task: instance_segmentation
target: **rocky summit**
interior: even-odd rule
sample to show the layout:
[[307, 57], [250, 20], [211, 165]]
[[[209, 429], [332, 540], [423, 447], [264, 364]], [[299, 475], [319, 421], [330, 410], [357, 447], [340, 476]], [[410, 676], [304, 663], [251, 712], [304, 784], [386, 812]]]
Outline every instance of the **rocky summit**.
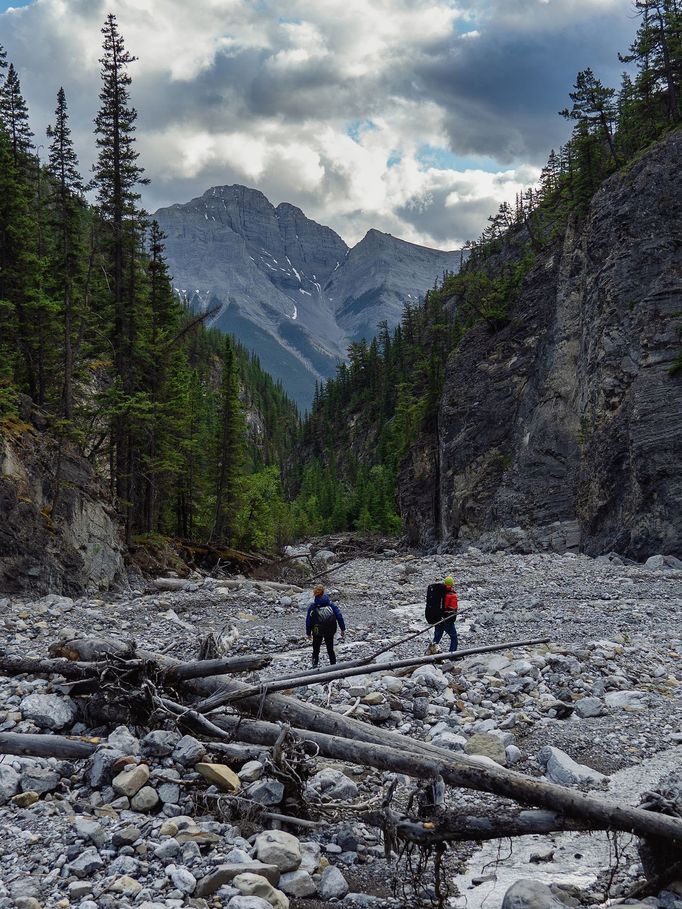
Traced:
[[300, 209], [286, 202], [274, 207], [261, 192], [239, 185], [214, 187], [192, 201], [159, 209], [154, 216], [167, 236], [166, 253], [176, 289], [199, 311], [216, 310], [209, 323], [234, 335], [256, 354], [296, 401], [307, 407], [312, 400], [315, 381], [334, 375], [337, 363], [345, 358], [349, 341], [374, 337], [379, 321], [386, 320], [392, 329], [400, 320], [404, 303], [416, 302], [444, 272], [458, 269], [460, 253], [439, 251], [409, 243], [373, 229], [351, 250], [334, 231], [306, 217]]
[[[682, 641], [676, 620], [682, 607], [682, 569], [661, 559], [644, 566], [582, 555], [485, 553], [471, 547], [457, 554], [424, 556], [388, 551], [342, 564], [331, 550], [320, 554], [307, 543], [288, 555], [335, 569], [328, 590], [344, 612], [349, 635], [337, 648], [341, 659], [353, 660], [387, 647], [382, 662], [423, 653], [429, 635], [397, 643], [422, 625], [425, 585], [453, 572], [460, 598], [460, 649], [543, 636], [548, 643], [504, 649], [407, 671], [390, 668], [293, 691], [308, 706], [329, 707], [341, 717], [351, 716], [383, 733], [398, 732], [489, 767], [505, 768], [622, 806], [637, 806], [663, 784], [668, 812], [682, 811]], [[85, 760], [6, 755], [0, 763], [0, 908], [179, 909], [317, 909], [334, 904], [385, 909], [435, 904], [433, 881], [427, 872], [417, 901], [410, 893], [416, 866], [386, 855], [382, 830], [372, 816], [389, 790], [394, 808], [422, 797], [408, 778], [347, 761], [298, 756], [305, 827], [277, 819], [291, 812], [292, 779], [276, 748], [214, 744], [180, 732], [168, 713], [154, 730], [101, 713], [86, 693], [65, 690], [59, 679], [26, 674], [0, 678], [0, 733], [78, 734], [96, 750]], [[288, 582], [199, 576], [135, 583], [126, 594], [86, 597], [0, 598], [0, 623], [15, 655], [45, 655], [49, 644], [79, 634], [135, 641], [143, 648], [191, 659], [202, 636], [231, 627], [232, 651], [269, 653], [274, 661], [259, 677], [291, 675], [310, 666], [303, 626], [310, 590]], [[617, 854], [607, 831], [569, 831], [488, 843], [451, 843], [444, 860], [445, 906], [455, 909], [595, 906], [630, 893], [642, 879], [648, 860], [632, 836], [619, 837]], [[490, 812], [492, 795], [447, 787], [444, 806], [471, 815]], [[646, 896], [650, 909], [681, 909], [682, 882], [669, 881]]]

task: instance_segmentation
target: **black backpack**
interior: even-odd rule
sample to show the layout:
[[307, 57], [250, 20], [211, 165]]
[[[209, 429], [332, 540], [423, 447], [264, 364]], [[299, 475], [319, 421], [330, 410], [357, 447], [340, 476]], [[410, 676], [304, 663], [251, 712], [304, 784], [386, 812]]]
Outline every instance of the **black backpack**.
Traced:
[[336, 629], [337, 622], [335, 614], [331, 606], [323, 604], [321, 605], [315, 605], [311, 614], [312, 625], [314, 633], [323, 635], [334, 632]]
[[426, 596], [425, 619], [430, 624], [435, 624], [443, 618], [444, 601], [446, 589], [444, 583], [433, 583], [428, 586]]

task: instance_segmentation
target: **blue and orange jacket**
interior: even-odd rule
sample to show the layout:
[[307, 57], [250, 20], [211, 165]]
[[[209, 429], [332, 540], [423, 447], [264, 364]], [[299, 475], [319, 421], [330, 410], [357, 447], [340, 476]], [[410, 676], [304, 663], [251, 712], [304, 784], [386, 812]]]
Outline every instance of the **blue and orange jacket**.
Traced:
[[321, 596], [316, 596], [313, 602], [309, 605], [306, 617], [306, 634], [310, 635], [312, 632], [313, 621], [312, 614], [313, 609], [317, 606], [328, 606], [332, 608], [340, 629], [343, 634], [345, 631], [345, 623], [341, 612], [337, 605], [333, 603], [326, 593]]

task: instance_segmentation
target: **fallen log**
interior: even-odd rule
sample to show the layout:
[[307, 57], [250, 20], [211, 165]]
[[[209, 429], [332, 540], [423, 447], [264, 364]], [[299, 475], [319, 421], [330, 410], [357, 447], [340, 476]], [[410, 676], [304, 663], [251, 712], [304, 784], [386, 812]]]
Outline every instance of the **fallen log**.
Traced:
[[361, 819], [373, 826], [380, 827], [387, 823], [400, 839], [423, 845], [433, 845], [437, 843], [474, 840], [478, 841], [558, 832], [602, 829], [600, 825], [583, 820], [566, 818], [563, 814], [546, 810], [497, 811], [494, 815], [467, 815], [449, 811], [436, 814], [432, 818], [420, 820], [403, 816], [385, 809], [380, 811], [366, 812]]
[[96, 676], [108, 665], [105, 661], [95, 662], [75, 662], [67, 658], [34, 658], [2, 653], [0, 657], [0, 675], [13, 676], [22, 674], [43, 675], [59, 675], [71, 679], [82, 679]]
[[272, 661], [272, 657], [266, 654], [262, 655], [254, 655], [247, 654], [207, 660], [199, 660], [187, 662], [163, 670], [165, 679], [170, 682], [177, 682], [206, 677], [255, 671], [267, 667]]
[[51, 757], [68, 760], [76, 760], [89, 757], [97, 748], [97, 744], [83, 739], [73, 738], [58, 735], [13, 733], [0, 733], [0, 754], [22, 755], [47, 758]]
[[[641, 809], [617, 806], [595, 796], [585, 794], [554, 784], [532, 779], [507, 768], [483, 766], [472, 757], [453, 753], [393, 732], [378, 730], [355, 719], [278, 694], [271, 694], [264, 697], [245, 695], [239, 702], [242, 709], [275, 722], [257, 725], [241, 717], [229, 716], [216, 717], [213, 724], [195, 711], [175, 704], [185, 720], [193, 715], [203, 723], [226, 730], [241, 741], [269, 746], [275, 744], [282, 731], [282, 723], [288, 723], [299, 736], [315, 743], [326, 756], [428, 779], [441, 775], [449, 785], [493, 793], [530, 805], [542, 807], [574, 819], [585, 820], [602, 828], [627, 830], [641, 837], [661, 837], [682, 843], [682, 821]], [[186, 682], [195, 693], [208, 694], [222, 688], [243, 691], [249, 686], [225, 676]], [[139, 656], [169, 667], [178, 664], [177, 660], [158, 654], [140, 652]]]
[[[562, 814], [579, 824], [575, 829], [616, 829], [628, 831], [641, 837], [662, 836], [682, 843], [682, 821], [641, 809], [617, 806], [597, 796], [583, 794], [558, 785], [529, 778], [517, 772], [480, 764], [473, 759], [426, 746], [422, 755], [393, 746], [386, 740], [394, 734], [383, 733], [383, 743], [368, 743], [306, 729], [292, 728], [290, 732], [301, 740], [313, 742], [323, 756], [423, 779], [435, 779], [441, 776], [448, 785], [495, 793], [523, 802], [542, 805], [555, 817]], [[245, 741], [273, 746], [283, 730], [279, 724], [228, 716], [216, 717], [215, 726]]]
[[453, 653], [444, 653], [403, 659], [376, 664], [370, 663], [343, 669], [334, 668], [324, 673], [305, 674], [267, 682], [237, 691], [228, 688], [209, 697], [194, 706], [200, 712], [208, 712], [219, 707], [244, 698], [257, 695], [261, 697], [276, 692], [293, 688], [325, 683], [329, 681], [361, 675], [432, 664], [439, 662], [459, 660], [471, 655], [547, 643], [550, 638], [540, 638], [528, 640], [509, 642], [460, 650]]

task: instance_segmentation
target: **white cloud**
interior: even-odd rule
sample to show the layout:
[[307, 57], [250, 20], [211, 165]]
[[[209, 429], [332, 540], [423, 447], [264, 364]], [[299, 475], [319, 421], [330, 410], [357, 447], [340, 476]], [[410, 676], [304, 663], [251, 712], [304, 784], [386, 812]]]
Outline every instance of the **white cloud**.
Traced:
[[[565, 57], [575, 73], [563, 29], [568, 25], [584, 30], [605, 15], [626, 17], [630, 0], [260, 0], [36, 0], [27, 7], [0, 16], [4, 42], [19, 70], [37, 136], [52, 118], [57, 87], [65, 85], [84, 171], [95, 157], [91, 125], [97, 105], [101, 26], [108, 11], [116, 13], [128, 50], [141, 58], [132, 68], [132, 99], [139, 112], [138, 135], [141, 160], [153, 182], [143, 198], [149, 208], [190, 198], [217, 183], [241, 182], [262, 189], [274, 203], [288, 200], [353, 243], [373, 226], [413, 241], [450, 248], [478, 233], [498, 204], [535, 180], [538, 162], [563, 126], [545, 127], [546, 118], [566, 101], [539, 69]], [[524, 51], [504, 69], [501, 58], [511, 33]], [[592, 29], [596, 48], [624, 49], [606, 30]], [[443, 157], [427, 165], [419, 152], [427, 145]], [[533, 97], [532, 105], [523, 106], [523, 97]]]

